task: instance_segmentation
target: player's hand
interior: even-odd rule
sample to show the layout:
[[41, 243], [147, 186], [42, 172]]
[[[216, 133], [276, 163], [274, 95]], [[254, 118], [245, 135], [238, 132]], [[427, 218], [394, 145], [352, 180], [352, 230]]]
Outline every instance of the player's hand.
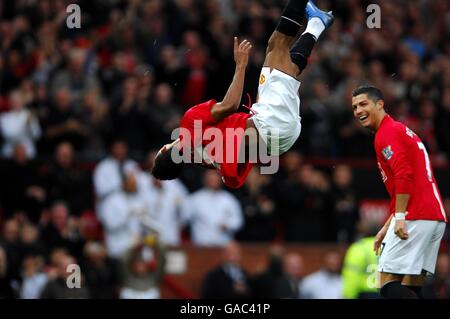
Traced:
[[374, 246], [373, 248], [377, 256], [378, 254], [379, 256], [379, 251], [383, 240], [387, 232], [387, 228], [385, 227], [383, 227], [377, 234], [375, 237]]
[[247, 40], [243, 40], [239, 45], [238, 42], [238, 38], [234, 36], [234, 59], [237, 66], [239, 66], [246, 67], [248, 63], [248, 59], [249, 53], [252, 47], [251, 43]]
[[395, 225], [394, 232], [397, 236], [403, 240], [406, 240], [409, 236], [409, 235], [406, 228], [406, 224], [405, 220], [396, 220]]

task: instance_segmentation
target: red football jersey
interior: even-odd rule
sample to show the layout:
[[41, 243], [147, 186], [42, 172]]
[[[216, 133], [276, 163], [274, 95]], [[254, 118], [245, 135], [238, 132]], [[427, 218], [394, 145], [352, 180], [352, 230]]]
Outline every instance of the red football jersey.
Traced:
[[376, 134], [374, 143], [379, 169], [386, 187], [391, 199], [390, 204], [390, 213], [395, 212], [395, 199], [396, 194], [410, 194], [410, 198], [408, 202], [406, 220], [436, 220], [447, 221], [446, 215], [443, 206], [441, 197], [433, 172], [427, 152], [420, 138], [411, 130], [403, 124], [393, 119], [388, 115], [384, 117]]
[[[211, 116], [211, 107], [217, 103], [214, 99], [195, 106], [186, 111], [181, 121], [180, 128], [180, 138], [182, 148], [188, 145], [207, 156], [212, 163], [219, 171], [226, 186], [233, 188], [241, 187], [244, 183], [252, 167], [252, 163], [248, 161], [244, 163], [238, 163], [239, 152], [243, 139], [246, 127], [246, 120], [252, 115], [244, 113], [235, 113], [218, 122]], [[190, 136], [187, 140], [182, 129], [186, 129]], [[213, 141], [217, 147], [208, 148]], [[216, 137], [220, 134], [220, 138]]]

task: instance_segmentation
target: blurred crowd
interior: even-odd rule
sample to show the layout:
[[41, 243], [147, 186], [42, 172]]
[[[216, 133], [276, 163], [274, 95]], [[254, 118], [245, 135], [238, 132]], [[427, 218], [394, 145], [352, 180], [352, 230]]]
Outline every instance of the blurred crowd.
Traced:
[[[193, 105], [211, 98], [222, 99], [231, 79], [233, 70], [232, 35], [248, 39], [254, 44], [247, 72], [245, 91], [255, 98], [260, 70], [263, 62], [267, 40], [277, 24], [285, 0], [210, 0], [206, 1], [184, 0], [126, 0], [76, 1], [81, 7], [81, 29], [66, 27], [66, 6], [72, 1], [58, 0], [52, 1], [4, 0], [0, 6], [0, 95], [2, 154], [10, 158], [14, 144], [20, 141], [25, 145], [28, 157], [49, 156], [61, 140], [71, 142], [80, 158], [97, 160], [106, 154], [108, 143], [116, 137], [125, 139], [133, 156], [142, 160], [149, 148], [156, 147], [169, 140], [172, 130], [177, 126], [184, 111]], [[450, 155], [450, 143], [446, 128], [450, 118], [450, 22], [448, 1], [391, 1], [381, 4], [380, 29], [369, 29], [366, 24], [366, 8], [370, 1], [318, 1], [318, 5], [332, 10], [339, 19], [321, 39], [304, 74], [301, 88], [303, 131], [297, 147], [306, 155], [332, 157], [371, 156], [371, 135], [358, 126], [352, 118], [350, 110], [350, 91], [359, 84], [369, 82], [381, 88], [385, 95], [389, 111], [398, 119], [402, 120], [421, 136], [435, 164], [445, 162]]]
[[[343, 254], [339, 251], [330, 249], [317, 258], [320, 267], [312, 272], [306, 272], [305, 259], [300, 253], [275, 244], [270, 247], [266, 265], [261, 270], [249, 272], [243, 265], [245, 257], [243, 254], [242, 249], [237, 242], [231, 242], [223, 248], [222, 261], [215, 267], [209, 271], [203, 279], [201, 289], [201, 298], [210, 299], [239, 299], [243, 298], [288, 299], [380, 299], [377, 289], [376, 272], [376, 259], [372, 249], [373, 237], [365, 237], [349, 247], [347, 252]], [[450, 255], [443, 253], [438, 256], [435, 275], [428, 278], [423, 287], [422, 293], [423, 299], [450, 299]], [[362, 244], [369, 239], [370, 245]]]
[[[365, 7], [373, 1], [316, 1], [319, 6], [333, 10], [338, 19], [315, 48], [303, 77], [301, 91], [302, 135], [292, 150], [282, 158], [280, 171], [273, 176], [262, 175], [254, 168], [244, 187], [232, 193], [223, 189], [217, 173], [196, 168], [185, 169], [180, 180], [161, 182], [150, 176], [155, 151], [170, 139], [185, 110], [210, 98], [222, 99], [230, 82], [233, 70], [232, 35], [249, 39], [253, 45], [244, 91], [255, 97], [267, 40], [275, 26], [286, 1], [280, 0], [100, 0], [96, 1], [36, 0], [2, 0], [0, 4], [0, 218], [0, 297], [43, 298], [61, 297], [74, 298], [158, 298], [164, 271], [166, 247], [188, 242], [201, 246], [227, 246], [236, 241], [336, 242], [349, 244], [361, 237], [358, 190], [354, 186], [352, 169], [344, 164], [325, 171], [308, 164], [305, 158], [373, 158], [372, 136], [355, 122], [350, 111], [350, 92], [358, 84], [370, 82], [383, 89], [390, 114], [408, 125], [421, 136], [435, 165], [446, 164], [450, 155], [450, 136], [446, 129], [450, 120], [450, 11], [448, 1], [391, 1], [381, 3], [381, 29], [367, 29]], [[67, 264], [81, 264], [83, 289], [67, 289]], [[81, 29], [66, 27], [66, 6], [74, 1], [81, 6]], [[314, 287], [325, 278], [320, 273], [293, 290], [314, 299]], [[287, 256], [282, 266], [274, 265], [275, 272], [301, 263], [299, 256]], [[264, 285], [271, 281], [264, 276], [251, 285]], [[230, 276], [242, 277], [239, 271], [229, 267]], [[448, 273], [445, 278], [433, 285], [448, 285]], [[211, 289], [206, 280], [204, 287], [206, 297]], [[447, 198], [445, 211], [450, 212], [450, 202]]]

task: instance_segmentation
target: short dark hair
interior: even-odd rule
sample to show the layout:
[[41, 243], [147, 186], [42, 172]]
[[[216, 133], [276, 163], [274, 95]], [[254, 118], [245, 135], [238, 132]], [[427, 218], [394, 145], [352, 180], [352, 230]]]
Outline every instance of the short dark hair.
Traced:
[[172, 151], [170, 150], [163, 153], [161, 153], [155, 157], [155, 161], [151, 172], [154, 177], [160, 180], [171, 180], [176, 178], [180, 176], [182, 168], [184, 167], [184, 162], [178, 163], [174, 162], [171, 155]]
[[367, 94], [368, 98], [375, 102], [382, 100], [384, 101], [384, 97], [383, 94], [380, 89], [377, 88], [373, 86], [367, 85], [362, 85], [364, 86], [360, 86], [352, 91], [352, 97], [359, 96], [357, 95], [363, 94]]

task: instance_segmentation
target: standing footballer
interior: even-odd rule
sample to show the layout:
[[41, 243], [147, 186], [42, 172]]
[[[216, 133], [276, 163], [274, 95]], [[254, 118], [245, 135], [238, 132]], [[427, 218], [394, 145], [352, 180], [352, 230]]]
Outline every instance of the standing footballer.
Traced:
[[381, 90], [371, 86], [363, 86], [354, 90], [352, 94], [353, 114], [362, 125], [376, 132], [374, 144], [380, 172], [391, 199], [390, 206], [391, 215], [389, 219], [377, 235], [374, 244], [374, 250], [380, 254], [378, 268], [380, 274], [381, 294], [384, 298], [411, 299], [421, 297], [421, 288], [428, 273], [434, 273], [440, 242], [444, 233], [447, 220], [438, 188], [426, 149], [418, 136], [406, 126], [390, 117], [384, 109], [384, 100]]

